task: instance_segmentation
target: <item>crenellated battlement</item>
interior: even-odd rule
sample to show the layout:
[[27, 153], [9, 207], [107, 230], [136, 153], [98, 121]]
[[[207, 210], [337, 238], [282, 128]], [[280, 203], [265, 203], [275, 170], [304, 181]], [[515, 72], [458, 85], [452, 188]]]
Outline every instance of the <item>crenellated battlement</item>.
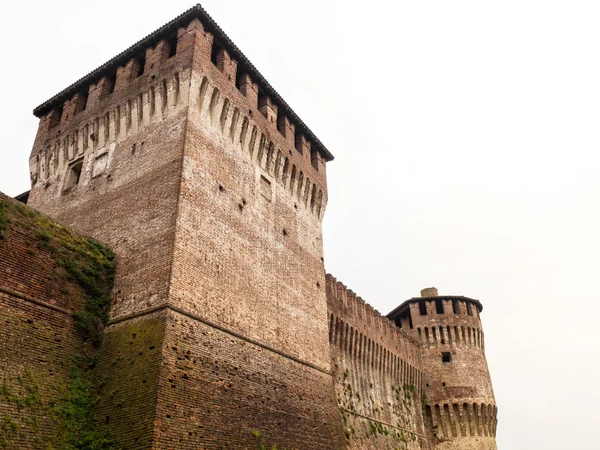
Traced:
[[[342, 450], [401, 448], [408, 450], [482, 448], [495, 450], [496, 408], [486, 363], [479, 300], [458, 296], [438, 296], [437, 289], [429, 287], [385, 316], [324, 269], [322, 219], [328, 202], [326, 164], [334, 157], [204, 10], [196, 5], [33, 110], [40, 121], [30, 161], [32, 187], [27, 203], [55, 220], [112, 247], [118, 261], [99, 363], [126, 372], [94, 408], [94, 427], [108, 424], [122, 448], [249, 448], [256, 446]], [[66, 292], [57, 290], [56, 304], [46, 303], [70, 321]], [[18, 248], [28, 259], [46, 247], [26, 240]], [[18, 291], [19, 273], [6, 268], [7, 291]], [[142, 357], [144, 366], [132, 363]]]
[[[87, 109], [82, 107], [82, 94], [76, 94], [63, 111], [60, 123], [55, 124], [54, 128], [47, 131], [43, 140], [38, 140], [30, 159], [30, 175], [33, 188], [41, 183], [47, 187], [53, 183], [58, 183], [57, 189], [64, 192], [76, 184], [87, 185], [91, 179], [109, 173], [113, 153], [118, 142], [127, 140], [148, 126], [156, 125], [177, 111], [181, 110], [181, 86], [179, 73], [172, 69], [159, 78], [140, 80], [135, 89], [122, 88], [125, 93], [117, 98], [102, 97], [99, 93], [109, 90], [110, 81], [105, 77], [96, 85], [91, 86]], [[77, 183], [72, 183], [69, 168], [76, 171]], [[55, 110], [49, 113], [44, 123], [48, 123], [56, 114]], [[95, 103], [95, 107], [90, 107], [90, 101]], [[82, 163], [76, 167], [70, 167], [76, 163]]]
[[433, 437], [439, 442], [454, 440], [462, 438], [475, 437], [484, 437], [495, 438], [497, 425], [497, 406], [490, 404], [464, 403], [462, 404], [454, 403], [444, 404], [426, 405], [425, 410], [426, 418], [426, 422], [429, 429], [433, 430]]
[[[228, 145], [233, 145], [247, 158], [254, 162], [262, 171], [269, 181], [277, 183], [287, 191], [294, 201], [309, 210], [318, 218], [322, 219], [327, 200], [324, 160], [318, 160], [316, 165], [305, 156], [310, 154], [310, 144], [303, 135], [293, 133], [294, 127], [287, 118], [279, 116], [282, 132], [274, 132], [273, 125], [265, 115], [253, 113], [252, 106], [239, 90], [220, 84], [228, 81], [224, 77], [214, 82], [214, 73], [211, 77], [204, 75], [201, 79], [197, 94], [190, 99], [191, 107], [197, 111], [201, 122]], [[295, 142], [307, 150], [303, 153], [296, 150]]]
[[[241, 53], [203, 11], [201, 7], [197, 6], [124, 52], [34, 110], [41, 119], [31, 169], [32, 182], [46, 181], [55, 172], [65, 171], [64, 164], [74, 159], [59, 154], [68, 154], [69, 140], [76, 149], [75, 156], [81, 156], [78, 151], [86, 152], [88, 145], [76, 143], [93, 139], [101, 148], [102, 140], [119, 139], [122, 129], [127, 133], [147, 123], [163, 119], [168, 102], [179, 103], [183, 72], [190, 62], [204, 74], [198, 86], [191, 79], [191, 92], [185, 103], [197, 109], [203, 122], [241, 150], [263, 170], [269, 183], [278, 183], [299, 203], [321, 220], [327, 200], [325, 163], [334, 158]], [[175, 98], [167, 98], [170, 90]]]
[[[329, 340], [337, 398], [349, 442], [348, 448], [396, 448], [400, 445], [411, 450], [421, 448], [425, 445], [424, 413], [421, 401], [425, 375], [422, 370], [420, 344], [331, 275], [326, 274], [326, 284], [329, 322]], [[381, 437], [372, 437], [375, 422], [381, 429]], [[369, 443], [367, 447], [362, 445], [365, 440]]]
[[402, 376], [403, 381], [419, 386], [421, 382], [420, 363], [420, 345], [418, 341], [397, 327], [394, 323], [383, 316], [378, 311], [331, 275], [326, 275], [328, 310], [330, 321], [330, 344], [336, 346], [349, 353], [352, 357], [385, 371], [390, 370], [394, 372], [407, 373], [407, 377]]
[[190, 31], [199, 31], [203, 36], [205, 50], [219, 70], [238, 87], [243, 94], [253, 103], [276, 129], [280, 128], [283, 135], [288, 135], [281, 125], [287, 118], [289, 131], [299, 131], [312, 145], [313, 150], [319, 152], [323, 162], [334, 160], [333, 156], [273, 88], [206, 12], [200, 5], [196, 5], [175, 19], [141, 40], [117, 56], [93, 71], [33, 110], [34, 114], [41, 119], [56, 110], [62, 115], [65, 105], [77, 94], [89, 95], [91, 87], [101, 86], [101, 92], [105, 95], [113, 90], [117, 91], [134, 80], [142, 74], [151, 74], [166, 60], [178, 53], [185, 53], [197, 44], [195, 37], [190, 35]]

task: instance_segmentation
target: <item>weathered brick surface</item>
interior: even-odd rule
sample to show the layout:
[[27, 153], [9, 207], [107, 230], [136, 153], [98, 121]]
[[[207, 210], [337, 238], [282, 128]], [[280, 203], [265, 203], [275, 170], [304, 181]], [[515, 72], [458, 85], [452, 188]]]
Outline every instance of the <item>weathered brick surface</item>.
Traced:
[[425, 449], [429, 447], [424, 428], [422, 402], [422, 369], [420, 344], [411, 337], [397, 328], [395, 324], [383, 316], [331, 275], [327, 275], [327, 300], [329, 316], [329, 338], [338, 405], [343, 416], [348, 448], [357, 449], [395, 449], [399, 448], [414, 449]]
[[176, 312], [169, 312], [167, 320], [167, 332], [163, 350], [163, 366], [159, 388], [159, 401], [156, 421], [157, 433], [155, 447], [161, 449], [232, 448], [258, 448], [261, 439], [268, 448], [305, 449], [330, 449], [343, 447], [339, 413], [336, 407], [330, 375], [315, 368], [304, 365], [239, 337], [207, 325], [192, 317]]
[[[39, 135], [43, 133], [42, 124], [30, 159], [32, 172], [37, 181], [32, 187], [29, 204], [57, 220], [85, 234], [92, 235], [113, 248], [119, 259], [119, 275], [116, 280], [114, 302], [110, 316], [118, 317], [164, 303], [167, 297], [182, 159], [182, 152], [186, 120], [186, 104], [189, 75], [181, 68], [185, 61], [170, 59], [163, 64], [158, 75], [151, 76], [143, 75], [102, 100], [96, 107], [83, 112], [64, 124], [54, 127], [44, 140]], [[79, 184], [68, 189], [69, 164], [80, 159], [84, 162]]]
[[130, 450], [147, 449], [152, 448], [155, 431], [156, 408], [165, 330], [165, 312], [159, 312], [113, 324], [106, 327], [102, 346], [99, 351], [100, 359], [97, 370], [100, 389], [100, 400], [94, 412], [94, 422], [96, 426], [108, 428], [118, 439], [121, 448]]
[[[145, 310], [170, 306], [226, 331], [234, 330], [240, 342], [227, 340], [216, 361], [245, 347], [248, 367], [261, 367], [270, 384], [283, 386], [277, 396], [260, 395], [268, 401], [258, 407], [250, 401], [243, 413], [275, 420], [262, 428], [284, 448], [299, 448], [308, 441], [317, 448], [340, 448], [344, 441], [331, 377], [322, 246], [321, 222], [327, 200], [324, 158], [316, 158], [306, 137], [293, 138], [294, 125], [288, 120], [278, 121], [276, 104], [262, 114], [256, 98], [245, 96], [236, 86], [237, 64], [228, 54], [218, 50], [213, 60], [213, 37], [197, 19], [177, 32], [176, 54], [165, 61], [166, 43], [145, 51], [145, 72], [140, 74], [139, 56], [131, 59], [115, 72], [115, 91], [94, 85], [88, 89], [94, 101], [87, 109], [63, 117], [58, 125], [52, 121], [52, 112], [42, 119], [30, 161], [33, 185], [29, 203], [55, 218], [112, 246], [119, 259], [111, 317], [115, 325], [106, 332], [119, 338], [131, 315], [142, 321]], [[215, 445], [226, 437], [233, 442], [259, 445], [248, 428], [233, 426], [238, 409], [236, 398], [230, 404], [222, 400], [222, 417], [231, 417], [232, 423], [214, 437], [204, 433], [188, 435], [187, 427], [167, 426], [155, 437], [168, 448], [184, 437], [192, 446]], [[127, 414], [148, 417], [146, 405], [132, 401], [124, 414], [112, 413], [109, 420], [123, 441], [142, 449], [148, 443], [146, 428], [129, 429]], [[186, 411], [185, 399], [147, 377], [147, 399], [157, 398], [156, 407], [163, 410], [176, 401]], [[101, 350], [103, 364], [118, 357], [118, 346], [105, 344]], [[180, 323], [166, 331], [165, 342], [178, 338]], [[175, 370], [175, 365], [165, 357], [162, 370]], [[80, 179], [72, 175], [78, 161], [82, 161]], [[209, 377], [199, 366], [197, 380]], [[198, 389], [215, 388], [211, 383]]]
[[[32, 189], [28, 203], [51, 217], [111, 246], [119, 258], [109, 322], [100, 351], [101, 399], [94, 413], [96, 427], [112, 429], [124, 449], [258, 448], [262, 445], [291, 449], [384, 449], [388, 448], [495, 449], [495, 404], [483, 351], [483, 337], [477, 311], [438, 314], [434, 305], [421, 317], [417, 303], [409, 301], [392, 324], [324, 271], [321, 223], [327, 203], [326, 161], [333, 158], [221, 31], [197, 6], [79, 83], [72, 89], [35, 110], [41, 120], [30, 159]], [[60, 308], [73, 309], [35, 270], [25, 284], [20, 272], [28, 258], [0, 262], [10, 289], [26, 288]], [[15, 315], [9, 327], [20, 337], [22, 324]], [[441, 351], [452, 353], [453, 362], [441, 364]], [[44, 267], [46, 261], [41, 253], [31, 265]]]
[[[0, 426], [0, 448], [17, 449], [53, 448], [60, 435], [64, 431], [53, 410], [65, 393], [73, 363], [72, 357], [84, 353], [88, 347], [75, 329], [70, 313], [81, 308], [83, 303], [81, 290], [77, 284], [70, 282], [58, 268], [49, 248], [41, 245], [40, 229], [30, 226], [16, 225], [18, 218], [13, 205], [7, 213], [8, 222], [2, 229], [0, 244], [0, 415], [2, 419]], [[0, 202], [17, 203], [0, 194]], [[27, 207], [19, 205], [24, 211], [28, 211]]]
[[437, 297], [437, 290], [423, 290], [425, 297], [408, 300], [389, 315], [407, 332], [422, 343], [422, 359], [425, 385], [426, 423], [434, 448], [448, 450], [453, 449], [496, 450], [495, 438], [497, 421], [497, 410], [484, 351], [484, 338], [479, 314], [482, 308], [478, 301], [464, 297]]

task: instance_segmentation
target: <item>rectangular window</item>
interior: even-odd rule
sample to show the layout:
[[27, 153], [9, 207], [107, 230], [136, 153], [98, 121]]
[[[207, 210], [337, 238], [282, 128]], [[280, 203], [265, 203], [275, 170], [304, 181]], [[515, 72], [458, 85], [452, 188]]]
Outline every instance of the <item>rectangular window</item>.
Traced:
[[67, 174], [65, 182], [65, 190], [70, 189], [79, 184], [81, 178], [83, 165], [83, 158], [80, 159], [70, 164], [67, 170]]
[[450, 363], [451, 361], [451, 353], [449, 352], [443, 352], [442, 355], [442, 362], [445, 363]]
[[263, 197], [270, 201], [272, 200], [272, 195], [271, 182], [265, 177], [261, 175], [260, 184], [260, 190]]

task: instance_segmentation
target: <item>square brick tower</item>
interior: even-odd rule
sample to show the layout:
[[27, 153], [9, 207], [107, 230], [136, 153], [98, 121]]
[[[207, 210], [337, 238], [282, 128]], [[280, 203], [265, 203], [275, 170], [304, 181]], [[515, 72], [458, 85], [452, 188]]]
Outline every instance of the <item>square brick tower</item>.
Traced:
[[258, 448], [261, 441], [270, 448], [337, 449], [345, 443], [331, 377], [321, 223], [327, 201], [326, 164], [333, 156], [198, 4], [35, 109], [40, 124], [30, 160], [32, 188], [28, 204], [61, 222], [112, 246], [119, 258], [113, 304], [101, 351], [100, 371], [107, 375], [96, 414], [98, 422], [109, 427], [124, 449]]

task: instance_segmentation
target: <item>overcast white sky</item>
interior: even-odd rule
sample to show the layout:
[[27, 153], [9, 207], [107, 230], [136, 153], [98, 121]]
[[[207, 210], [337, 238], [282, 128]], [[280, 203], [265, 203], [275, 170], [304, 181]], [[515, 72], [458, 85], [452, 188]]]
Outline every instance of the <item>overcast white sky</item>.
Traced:
[[[328, 167], [330, 200], [324, 224], [326, 269], [384, 313], [427, 286], [437, 286], [441, 294], [470, 296], [482, 300], [488, 359], [499, 409], [498, 441], [500, 450], [598, 450], [599, 395], [599, 329], [600, 213], [598, 168], [600, 161], [600, 3], [591, 1], [357, 1], [206, 0], [202, 4], [336, 157]], [[31, 109], [191, 6], [190, 2], [77, 1], [5, 2], [0, 24], [3, 31], [0, 122], [0, 190], [13, 196], [29, 188], [27, 160], [38, 125]]]

